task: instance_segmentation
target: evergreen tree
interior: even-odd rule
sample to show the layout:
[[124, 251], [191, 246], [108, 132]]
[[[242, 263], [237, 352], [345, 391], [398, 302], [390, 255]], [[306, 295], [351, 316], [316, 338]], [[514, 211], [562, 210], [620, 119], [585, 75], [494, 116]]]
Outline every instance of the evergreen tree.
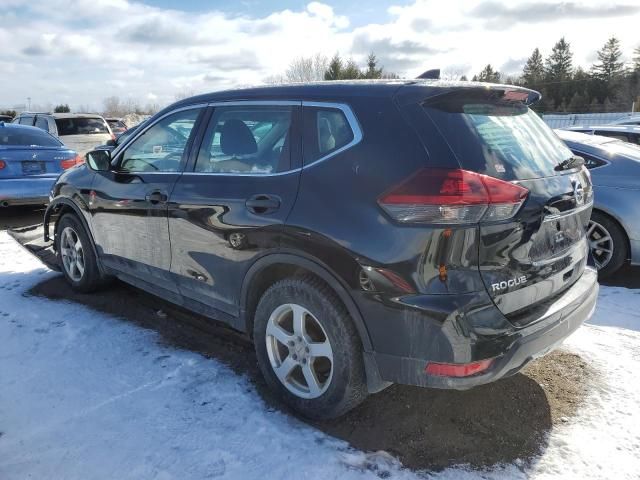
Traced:
[[570, 81], [572, 80], [573, 66], [572, 53], [570, 49], [570, 44], [562, 37], [554, 46], [551, 53], [545, 61], [545, 84], [547, 84], [547, 91], [556, 106], [559, 106], [567, 95], [567, 93], [571, 93]]
[[367, 69], [362, 76], [367, 79], [377, 79], [382, 78], [383, 72], [383, 68], [378, 68], [377, 63], [377, 58], [373, 52], [368, 55], [367, 61]]
[[332, 59], [331, 59], [328, 67], [324, 74], [324, 80], [337, 80], [341, 79], [342, 75], [343, 65], [342, 59], [340, 58], [339, 54], [336, 53]]
[[342, 70], [340, 79], [344, 80], [357, 79], [362, 78], [363, 75], [358, 66], [353, 59], [349, 59], [346, 64]]
[[636, 47], [633, 52], [633, 59], [632, 68], [634, 72], [640, 72], [640, 47]]
[[494, 70], [491, 64], [487, 64], [481, 72], [473, 77], [474, 81], [494, 83], [499, 83], [501, 76], [499, 72]]
[[54, 113], [70, 113], [70, 107], [67, 105], [69, 104], [59, 104], [61, 105], [57, 105], [54, 109]]
[[619, 40], [615, 37], [611, 37], [597, 53], [599, 62], [592, 66], [592, 70], [593, 76], [596, 78], [606, 82], [610, 82], [619, 78], [624, 72], [624, 62], [621, 61], [622, 53]]
[[468, 81], [468, 79], [466, 75], [462, 75], [459, 79], [459, 81]]
[[525, 86], [533, 89], [543, 81], [545, 72], [543, 58], [538, 48], [535, 48], [525, 65], [523, 70], [522, 79]]

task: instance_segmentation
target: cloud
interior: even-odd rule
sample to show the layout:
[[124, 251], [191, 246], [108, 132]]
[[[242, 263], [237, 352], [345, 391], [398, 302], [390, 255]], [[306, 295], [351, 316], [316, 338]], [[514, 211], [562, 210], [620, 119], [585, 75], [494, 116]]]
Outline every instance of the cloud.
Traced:
[[145, 44], [149, 46], [178, 46], [191, 45], [197, 42], [196, 37], [193, 33], [193, 29], [181, 23], [177, 22], [159, 16], [154, 18], [144, 19], [133, 24], [128, 25], [120, 29], [118, 34], [125, 40], [135, 43]]
[[501, 26], [516, 23], [534, 23], [572, 19], [610, 18], [636, 14], [640, 12], [640, 5], [618, 4], [599, 4], [590, 6], [583, 3], [569, 2], [557, 2], [551, 3], [529, 2], [510, 7], [500, 2], [491, 0], [482, 2], [471, 11], [472, 15], [488, 20], [490, 26]]
[[526, 56], [525, 58], [520, 58], [516, 59], [510, 58], [500, 66], [498, 70], [504, 75], [518, 75], [521, 73], [524, 66], [527, 60]]
[[203, 64], [216, 69], [226, 71], [249, 69], [260, 69], [260, 61], [255, 52], [248, 50], [242, 50], [232, 53], [228, 53], [217, 51], [210, 51], [206, 49], [202, 49], [193, 51], [188, 60], [194, 63]]

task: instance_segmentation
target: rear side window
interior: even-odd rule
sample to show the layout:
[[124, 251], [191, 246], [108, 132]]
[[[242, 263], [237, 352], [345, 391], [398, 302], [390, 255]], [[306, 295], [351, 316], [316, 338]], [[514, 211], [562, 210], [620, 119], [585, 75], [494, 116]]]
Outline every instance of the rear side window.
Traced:
[[32, 126], [33, 124], [34, 117], [31, 115], [27, 116], [21, 116], [19, 119], [18, 123], [22, 125], [25, 125]]
[[7, 146], [44, 147], [59, 147], [62, 145], [59, 141], [49, 134], [41, 130], [37, 130], [17, 128], [0, 128], [0, 146]]
[[55, 120], [58, 132], [58, 135], [74, 135], [97, 134], [108, 134], [109, 130], [104, 119], [100, 118], [84, 117], [75, 117], [71, 118], [56, 118]]
[[49, 131], [49, 127], [47, 119], [44, 117], [36, 117], [36, 119], [35, 126], [44, 130], [48, 132]]
[[293, 109], [289, 106], [254, 106], [248, 105], [240, 107], [217, 107], [205, 135], [195, 168], [196, 172], [208, 173], [267, 174], [285, 171], [290, 168], [291, 132]]
[[594, 156], [577, 151], [573, 151], [574, 154], [583, 158], [584, 158], [586, 168], [591, 169], [601, 166], [606, 164], [607, 162], [601, 159]]
[[537, 178], [556, 175], [555, 166], [572, 155], [570, 150], [540, 118], [523, 103], [506, 99], [506, 91], [478, 90], [462, 90], [441, 96], [433, 101], [425, 102], [423, 107], [438, 129], [455, 155], [462, 168], [506, 180]]
[[336, 108], [314, 107], [310, 107], [304, 106], [304, 136], [305, 140], [304, 145], [304, 156], [305, 164], [309, 164], [319, 159], [331, 154], [348, 145], [354, 140], [355, 136], [347, 118], [342, 110]]

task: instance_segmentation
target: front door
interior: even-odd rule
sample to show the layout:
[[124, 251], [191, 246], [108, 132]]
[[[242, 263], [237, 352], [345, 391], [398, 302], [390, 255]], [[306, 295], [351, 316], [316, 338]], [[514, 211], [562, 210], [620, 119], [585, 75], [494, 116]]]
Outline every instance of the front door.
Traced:
[[194, 154], [186, 171], [177, 181], [170, 200], [169, 220], [172, 254], [172, 268], [181, 294], [209, 308], [234, 316], [238, 314], [240, 289], [245, 273], [258, 257], [278, 250], [283, 225], [295, 201], [299, 181], [301, 160], [301, 144], [299, 124], [300, 102], [276, 102], [272, 104], [244, 102], [239, 104], [215, 106], [198, 154]]
[[89, 197], [90, 208], [96, 245], [105, 265], [170, 290], [177, 291], [177, 287], [170, 277], [171, 253], [167, 218], [168, 200], [174, 186], [183, 171], [196, 128], [197, 120], [203, 109], [199, 108], [189, 108], [163, 117], [130, 142], [117, 151], [113, 161], [114, 171], [97, 173]]

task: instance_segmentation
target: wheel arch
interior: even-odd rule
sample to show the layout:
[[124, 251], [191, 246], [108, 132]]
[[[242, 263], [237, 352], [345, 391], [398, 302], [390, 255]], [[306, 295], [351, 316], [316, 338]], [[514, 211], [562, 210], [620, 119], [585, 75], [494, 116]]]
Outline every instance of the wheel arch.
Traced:
[[259, 298], [269, 285], [283, 278], [309, 273], [319, 278], [328, 285], [338, 297], [345, 307], [353, 320], [359, 335], [365, 352], [372, 352], [373, 348], [369, 333], [359, 309], [349, 293], [346, 285], [340, 281], [338, 276], [325, 265], [312, 258], [300, 254], [286, 253], [275, 253], [260, 258], [250, 267], [242, 283], [240, 301], [240, 323], [250, 336], [253, 328], [253, 318]]
[[52, 214], [57, 216], [54, 226], [54, 237], [56, 232], [59, 221], [65, 214], [70, 213], [75, 215], [81, 223], [90, 241], [91, 247], [96, 259], [100, 273], [105, 274], [96, 246], [93, 234], [80, 207], [72, 200], [64, 197], [54, 200], [49, 204], [45, 212], [43, 225], [44, 229], [44, 240], [47, 241], [53, 240], [50, 234], [50, 225]]

